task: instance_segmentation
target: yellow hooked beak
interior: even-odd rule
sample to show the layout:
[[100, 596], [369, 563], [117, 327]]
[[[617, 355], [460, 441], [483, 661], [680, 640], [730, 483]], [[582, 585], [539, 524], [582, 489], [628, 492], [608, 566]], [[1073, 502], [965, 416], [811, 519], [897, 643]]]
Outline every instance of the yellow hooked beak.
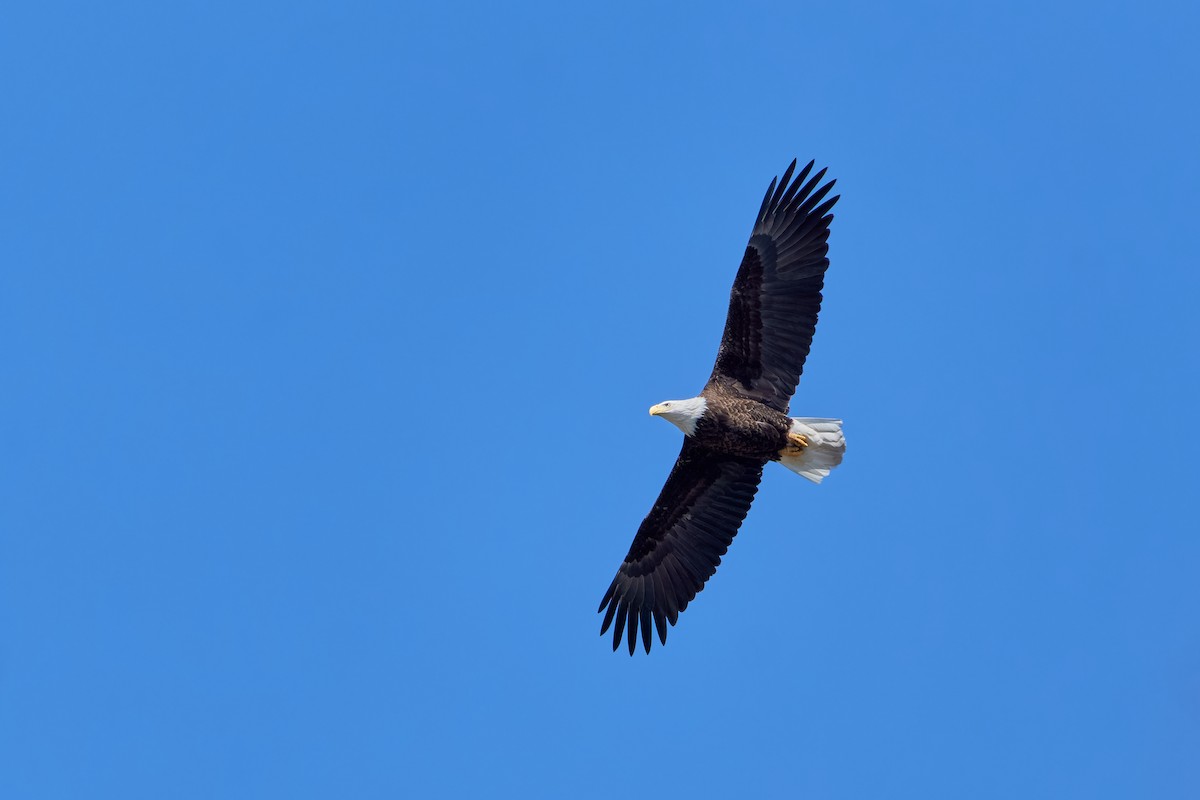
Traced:
[[649, 409], [649, 414], [655, 416], [659, 415], [663, 413], [667, 410], [665, 403], [661, 403], [653, 406]]

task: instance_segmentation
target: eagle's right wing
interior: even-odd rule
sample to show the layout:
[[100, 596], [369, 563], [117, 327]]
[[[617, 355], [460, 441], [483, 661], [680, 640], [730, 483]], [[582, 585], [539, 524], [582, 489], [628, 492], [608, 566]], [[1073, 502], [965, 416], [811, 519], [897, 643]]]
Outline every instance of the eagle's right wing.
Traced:
[[667, 624], [675, 625], [679, 615], [712, 576], [750, 508], [766, 461], [733, 457], [716, 453], [685, 438], [682, 450], [654, 506], [640, 526], [628, 554], [598, 608], [605, 612], [601, 633], [605, 633], [616, 618], [612, 648], [617, 649], [628, 621], [628, 646], [631, 656], [635, 650], [639, 622], [646, 653], [651, 647], [650, 621], [652, 616], [661, 642], [665, 645]]

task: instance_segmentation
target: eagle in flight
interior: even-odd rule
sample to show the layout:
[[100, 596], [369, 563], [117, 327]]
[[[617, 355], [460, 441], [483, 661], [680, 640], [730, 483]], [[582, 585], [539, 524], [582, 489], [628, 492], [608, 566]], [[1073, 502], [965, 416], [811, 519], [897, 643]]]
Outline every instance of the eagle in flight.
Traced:
[[845, 450], [841, 419], [789, 417], [789, 405], [811, 345], [822, 299], [832, 209], [839, 196], [825, 199], [836, 181], [821, 184], [826, 169], [811, 176], [813, 161], [793, 177], [797, 164], [794, 160], [780, 179], [772, 181], [765, 194], [731, 292], [726, 324], [711, 377], [698, 397], [659, 403], [648, 410], [680, 428], [685, 436], [681, 451], [656, 502], [642, 523], [598, 610], [604, 613], [601, 635], [613, 626], [613, 650], [617, 650], [626, 631], [629, 654], [635, 653], [639, 627], [645, 652], [651, 649], [651, 619], [663, 645], [668, 629], [715, 572], [750, 508], [767, 461], [775, 461], [817, 484], [841, 461]]

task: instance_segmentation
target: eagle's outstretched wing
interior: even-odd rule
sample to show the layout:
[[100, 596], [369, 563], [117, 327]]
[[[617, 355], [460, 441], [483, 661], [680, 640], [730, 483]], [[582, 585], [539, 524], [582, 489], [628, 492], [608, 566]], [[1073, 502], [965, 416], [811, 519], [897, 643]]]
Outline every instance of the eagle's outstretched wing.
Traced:
[[613, 648], [618, 649], [627, 622], [629, 654], [635, 651], [639, 622], [646, 653], [651, 647], [650, 621], [652, 616], [661, 642], [665, 644], [668, 620], [674, 626], [679, 615], [712, 576], [745, 517], [755, 495], [766, 461], [733, 457], [715, 453], [687, 438], [657, 501], [640, 526], [626, 558], [600, 604], [599, 611], [607, 609], [601, 631], [602, 635], [615, 620]]
[[786, 413], [810, 348], [821, 303], [824, 275], [829, 263], [826, 257], [830, 223], [833, 217], [829, 212], [839, 196], [822, 201], [835, 184], [833, 180], [816, 189], [825, 173], [824, 168], [809, 179], [812, 161], [792, 180], [796, 164], [794, 160], [777, 184], [773, 179], [766, 193], [733, 286], [726, 325], [709, 386], [759, 401]]

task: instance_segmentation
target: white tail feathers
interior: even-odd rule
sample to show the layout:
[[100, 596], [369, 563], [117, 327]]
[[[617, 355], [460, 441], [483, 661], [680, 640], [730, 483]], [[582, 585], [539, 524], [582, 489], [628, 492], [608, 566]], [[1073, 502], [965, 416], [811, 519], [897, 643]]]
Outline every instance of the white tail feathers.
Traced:
[[793, 418], [789, 436], [803, 436], [807, 444], [798, 454], [788, 454], [794, 452], [791, 447], [785, 449], [781, 454], [780, 462], [787, 468], [813, 482], [818, 484], [830, 473], [831, 469], [841, 463], [845, 450], [845, 441], [842, 430], [842, 420], [821, 418]]

